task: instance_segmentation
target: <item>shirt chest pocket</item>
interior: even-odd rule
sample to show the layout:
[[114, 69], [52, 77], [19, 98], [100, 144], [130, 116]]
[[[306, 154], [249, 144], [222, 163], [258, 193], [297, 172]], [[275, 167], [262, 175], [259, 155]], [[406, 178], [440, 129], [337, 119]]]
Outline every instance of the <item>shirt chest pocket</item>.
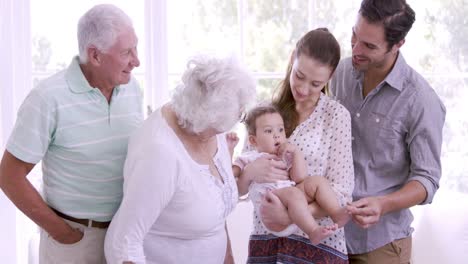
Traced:
[[391, 116], [379, 113], [372, 113], [371, 117], [370, 122], [374, 122], [375, 136], [374, 141], [375, 151], [372, 155], [379, 160], [384, 161], [394, 162], [405, 158], [406, 152], [406, 145], [405, 140], [407, 133], [406, 129], [401, 122]]

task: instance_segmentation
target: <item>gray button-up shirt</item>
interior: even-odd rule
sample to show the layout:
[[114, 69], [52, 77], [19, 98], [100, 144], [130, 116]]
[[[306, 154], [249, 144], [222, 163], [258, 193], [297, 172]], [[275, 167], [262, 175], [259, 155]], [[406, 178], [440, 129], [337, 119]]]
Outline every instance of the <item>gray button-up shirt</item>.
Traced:
[[[353, 201], [364, 197], [384, 195], [397, 191], [409, 181], [419, 181], [427, 191], [427, 197], [423, 204], [431, 202], [435, 193], [438, 188], [441, 175], [441, 165], [440, 158], [442, 139], [442, 130], [445, 119], [445, 107], [437, 95], [424, 78], [408, 65], [400, 52], [392, 70], [382, 82], [364, 98], [363, 93], [363, 73], [354, 70], [350, 57], [341, 61], [330, 84], [331, 91], [335, 96], [350, 112], [352, 119], [353, 156], [355, 173], [355, 188], [353, 192]], [[345, 234], [349, 253], [358, 254], [372, 251], [394, 240], [409, 236], [413, 230], [410, 226], [413, 219], [412, 213], [407, 209], [392, 212], [382, 217], [379, 223], [367, 229], [362, 229], [351, 221], [345, 226]]]

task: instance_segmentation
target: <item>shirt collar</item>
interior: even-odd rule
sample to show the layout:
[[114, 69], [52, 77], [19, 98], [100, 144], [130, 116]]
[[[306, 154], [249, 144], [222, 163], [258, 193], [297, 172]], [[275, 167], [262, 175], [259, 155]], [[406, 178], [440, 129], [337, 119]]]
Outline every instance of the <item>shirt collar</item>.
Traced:
[[[404, 77], [406, 72], [406, 68], [407, 64], [401, 52], [399, 52], [395, 63], [392, 69], [388, 75], [387, 75], [383, 81], [393, 88], [398, 89], [396, 90], [402, 91], [403, 87], [403, 83], [405, 79]], [[355, 79], [360, 80], [361, 80], [363, 76], [363, 72], [358, 70], [353, 67], [352, 68], [352, 74]]]
[[66, 72], [66, 79], [68, 84], [71, 91], [75, 93], [83, 93], [88, 92], [93, 90], [93, 86], [92, 88], [89, 83], [85, 77], [80, 67], [79, 61], [79, 57], [75, 56], [69, 66]]
[[[83, 73], [81, 69], [78, 56], [75, 56], [69, 66], [66, 72], [66, 78], [67, 82], [69, 85], [70, 90], [75, 93], [85, 93], [91, 91], [96, 88], [91, 86], [86, 78]], [[117, 96], [121, 89], [121, 85], [118, 85], [114, 87], [114, 92]]]
[[405, 80], [406, 66], [407, 64], [401, 53], [402, 52], [399, 52], [395, 63], [392, 69], [385, 79], [384, 80], [388, 85], [400, 91], [402, 91], [403, 87], [403, 83]]

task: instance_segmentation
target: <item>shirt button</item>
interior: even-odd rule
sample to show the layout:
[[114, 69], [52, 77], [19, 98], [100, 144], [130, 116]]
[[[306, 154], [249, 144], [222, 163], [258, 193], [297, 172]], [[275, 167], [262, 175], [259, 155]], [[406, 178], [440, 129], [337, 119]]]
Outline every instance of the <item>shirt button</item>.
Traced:
[[360, 117], [360, 113], [356, 113], [356, 116], [359, 118]]
[[353, 137], [351, 137], [351, 139], [353, 142], [355, 138]]
[[376, 118], [376, 122], [379, 123], [380, 121], [380, 119], [378, 118]]

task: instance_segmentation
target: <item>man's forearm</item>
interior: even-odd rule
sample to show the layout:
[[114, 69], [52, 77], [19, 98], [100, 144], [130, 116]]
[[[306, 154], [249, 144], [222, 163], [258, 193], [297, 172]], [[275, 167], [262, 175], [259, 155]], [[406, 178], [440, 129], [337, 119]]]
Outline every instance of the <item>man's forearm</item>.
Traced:
[[48, 232], [52, 237], [59, 240], [67, 235], [74, 230], [50, 209], [39, 194], [26, 177], [35, 165], [20, 160], [15, 157], [6, 150], [0, 164], [0, 187], [11, 201], [15, 204], [18, 209], [20, 210], [33, 221]]
[[2, 184], [2, 188], [7, 196], [16, 206], [20, 210], [33, 221], [48, 233], [55, 239], [59, 240], [70, 232], [72, 231], [71, 227], [54, 213], [47, 205], [37, 191], [26, 178], [20, 178], [16, 179], [10, 179]]
[[400, 210], [411, 207], [417, 205], [421, 203], [426, 199], [427, 193], [423, 185], [417, 181], [409, 181], [399, 190], [390, 194], [382, 196], [379, 199], [381, 200], [382, 204], [383, 215], [387, 214], [387, 213]]

